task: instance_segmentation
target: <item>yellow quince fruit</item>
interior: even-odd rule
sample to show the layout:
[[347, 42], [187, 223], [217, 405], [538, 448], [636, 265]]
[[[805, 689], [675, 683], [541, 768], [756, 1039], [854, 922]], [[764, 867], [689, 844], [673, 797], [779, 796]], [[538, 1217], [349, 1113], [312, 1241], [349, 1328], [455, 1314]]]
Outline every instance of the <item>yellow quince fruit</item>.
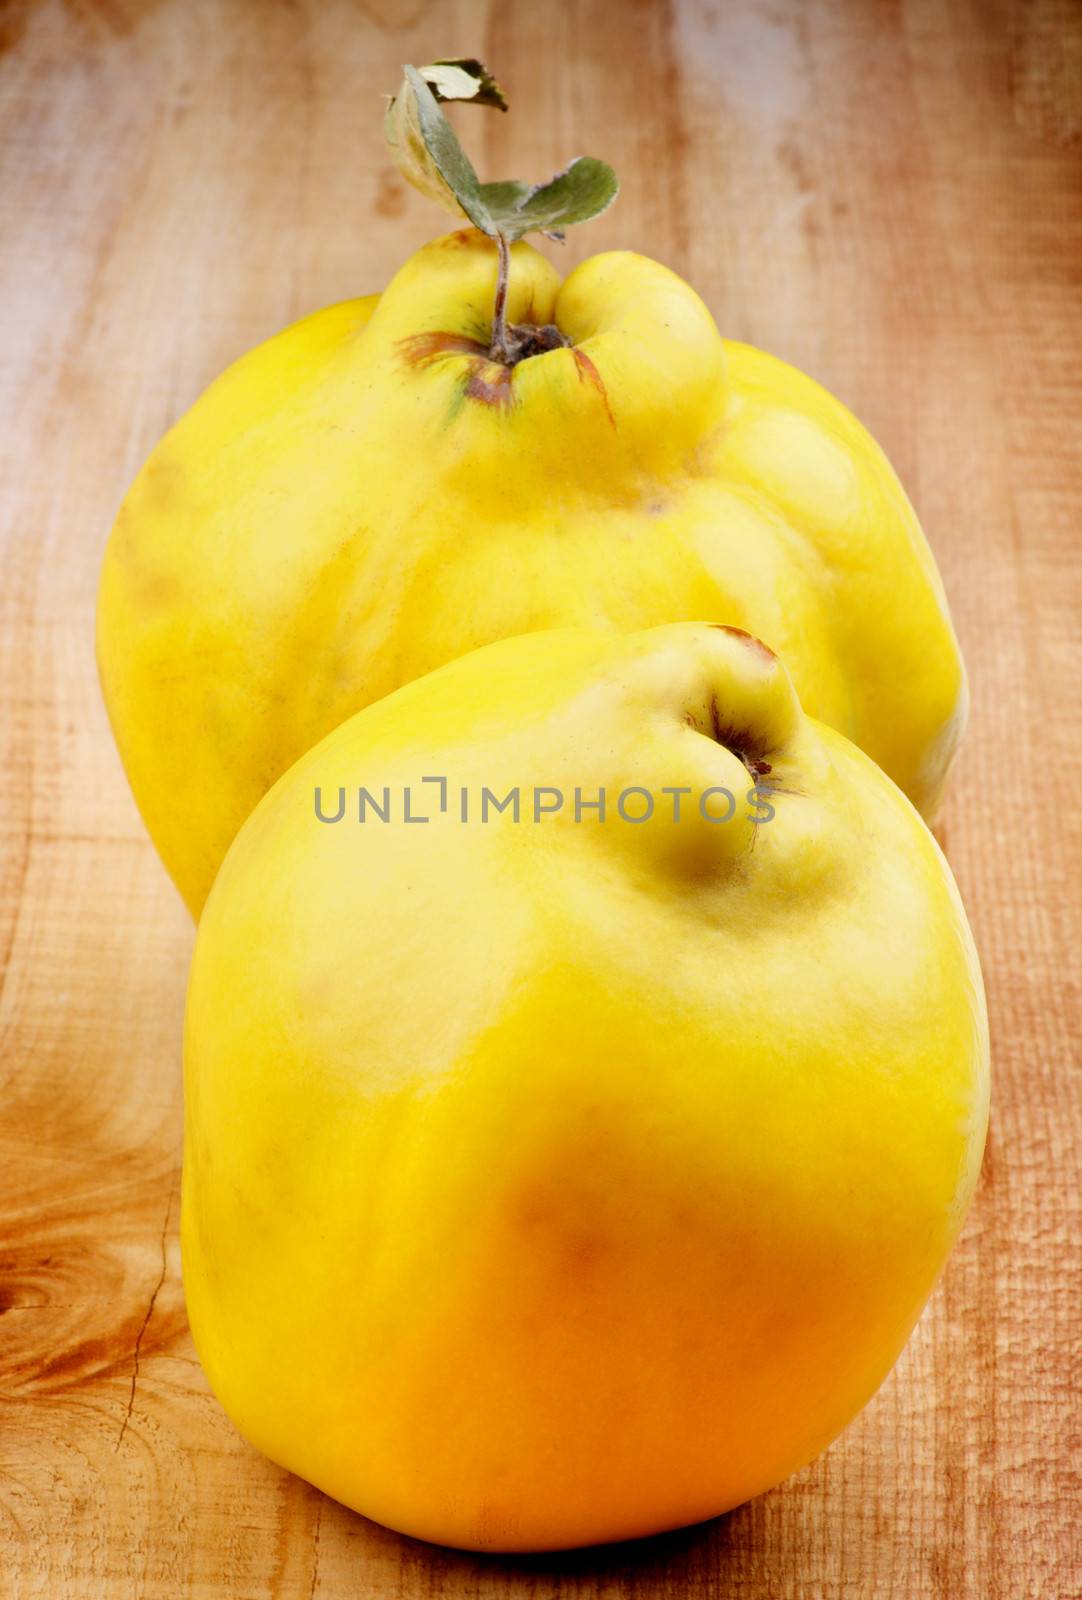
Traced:
[[513, 247], [508, 312], [528, 334], [513, 365], [488, 358], [497, 251], [490, 238], [466, 229], [421, 248], [381, 297], [342, 304], [304, 320], [244, 357], [207, 391], [153, 452], [124, 503], [106, 553], [98, 612], [98, 654], [106, 701], [131, 786], [153, 839], [193, 914], [198, 914], [227, 846], [258, 799], [295, 759], [353, 712], [452, 658], [502, 637], [569, 624], [633, 629], [674, 620], [719, 620], [750, 629], [783, 655], [808, 711], [860, 744], [930, 815], [965, 720], [966, 683], [940, 580], [912, 509], [880, 449], [841, 404], [779, 359], [722, 339], [700, 298], [667, 268], [632, 252], [599, 254], [561, 280], [549, 262], [525, 243]]
[[[683, 624], [633, 634], [569, 629], [505, 640], [442, 667], [346, 721], [274, 786], [236, 837], [198, 928], [188, 1005], [182, 1239], [190, 1324], [211, 1384], [241, 1431], [269, 1456], [368, 1516], [417, 1537], [478, 1549], [541, 1549], [628, 1538], [711, 1517], [765, 1489], [820, 1452], [878, 1388], [905, 1343], [957, 1234], [978, 1173], [987, 1114], [987, 1032], [979, 965], [951, 873], [923, 820], [891, 781], [845, 737], [803, 714], [788, 675], [768, 649], [733, 628]], [[572, 374], [563, 398], [586, 428], [592, 413]], [[595, 449], [619, 445], [598, 423]], [[466, 427], [501, 426], [479, 410]]]

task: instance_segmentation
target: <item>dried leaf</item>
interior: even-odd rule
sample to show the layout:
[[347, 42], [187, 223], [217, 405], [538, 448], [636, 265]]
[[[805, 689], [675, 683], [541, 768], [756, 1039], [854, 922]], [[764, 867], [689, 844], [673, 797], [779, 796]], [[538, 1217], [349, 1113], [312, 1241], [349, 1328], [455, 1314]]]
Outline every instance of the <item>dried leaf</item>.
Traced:
[[418, 69], [437, 101], [466, 101], [507, 111], [508, 103], [500, 86], [479, 60], [471, 58], [454, 58], [435, 62]]

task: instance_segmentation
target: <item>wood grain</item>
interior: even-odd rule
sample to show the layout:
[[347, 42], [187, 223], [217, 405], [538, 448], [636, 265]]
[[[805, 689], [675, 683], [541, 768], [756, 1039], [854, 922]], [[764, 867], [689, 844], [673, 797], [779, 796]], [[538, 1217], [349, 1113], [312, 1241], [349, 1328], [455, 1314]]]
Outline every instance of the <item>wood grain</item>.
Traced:
[[[4, 547], [0, 681], [3, 745], [0, 1062], [0, 1594], [30, 1597], [592, 1597], [1076, 1597], [1082, 1592], [1079, 1508], [1079, 898], [1082, 756], [1082, 12], [1068, 0], [740, 0], [565, 0], [534, 5], [367, 0], [8, 3], [0, 5], [0, 297]], [[186, 1330], [178, 1260], [179, 1031], [192, 930], [140, 827], [112, 748], [93, 672], [92, 609], [101, 547], [121, 493], [153, 441], [225, 363], [299, 313], [377, 286], [440, 224], [386, 167], [378, 131], [380, 101], [403, 61], [480, 51], [512, 92], [513, 114], [462, 123], [489, 173], [546, 174], [576, 151], [606, 154], [622, 174], [623, 198], [560, 258], [625, 244], [658, 256], [698, 285], [726, 333], [764, 345], [815, 374], [863, 415], [901, 469], [940, 557], [974, 680], [974, 717], [944, 831], [986, 963], [994, 1033], [995, 1101], [988, 1160], [966, 1235], [904, 1358], [874, 1403], [822, 1459], [777, 1490], [716, 1523], [634, 1548], [509, 1563], [437, 1552], [371, 1526], [260, 1458], [236, 1436], [209, 1393]]]

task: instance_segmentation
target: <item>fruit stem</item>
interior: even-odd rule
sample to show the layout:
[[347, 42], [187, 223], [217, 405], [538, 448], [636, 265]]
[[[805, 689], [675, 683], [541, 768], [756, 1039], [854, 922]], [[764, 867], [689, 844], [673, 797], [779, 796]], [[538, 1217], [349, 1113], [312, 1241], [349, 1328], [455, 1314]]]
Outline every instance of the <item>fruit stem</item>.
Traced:
[[509, 282], [510, 252], [506, 236], [501, 232], [496, 232], [498, 263], [490, 355], [492, 360], [510, 365], [510, 357], [506, 311]]
[[508, 238], [502, 232], [494, 234], [498, 253], [498, 268], [489, 359], [511, 368], [530, 356], [570, 345], [570, 340], [552, 323], [540, 326], [532, 324], [509, 325], [507, 321], [507, 300], [509, 285], [510, 251]]

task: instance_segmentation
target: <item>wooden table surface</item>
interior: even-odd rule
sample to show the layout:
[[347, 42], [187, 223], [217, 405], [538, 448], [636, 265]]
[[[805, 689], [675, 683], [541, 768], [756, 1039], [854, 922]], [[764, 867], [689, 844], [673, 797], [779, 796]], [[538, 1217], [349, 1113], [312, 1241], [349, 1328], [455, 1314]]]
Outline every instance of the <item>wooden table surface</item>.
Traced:
[[[71, 0], [38, 4], [0, 3], [0, 379], [3, 409], [2, 829], [0, 1079], [0, 1594], [29, 1597], [622, 1597], [1077, 1597], [1082, 1591], [1079, 1508], [1079, 909], [1082, 821], [1082, 11], [1069, 0], [667, 0], [425, 4], [423, 0]], [[512, 94], [511, 116], [464, 112], [458, 122], [487, 175], [545, 176], [577, 151], [606, 155], [622, 176], [622, 199], [558, 258], [624, 244], [657, 256], [698, 286], [726, 334], [766, 346], [827, 383], [869, 423], [901, 471], [938, 554], [973, 677], [974, 715], [942, 831], [986, 962], [994, 1045], [994, 1113], [982, 1182], [963, 1240], [905, 1355], [875, 1401], [823, 1458], [773, 1492], [718, 1522], [636, 1547], [511, 1562], [439, 1552], [374, 1527], [262, 1459], [237, 1436], [208, 1391], [186, 1328], [177, 1239], [181, 1012], [193, 931], [141, 828], [113, 750], [95, 679], [91, 616], [103, 541], [123, 490], [156, 438], [228, 361], [302, 312], [379, 286], [442, 221], [389, 170], [380, 137], [381, 93], [395, 87], [400, 62], [480, 52]]]

